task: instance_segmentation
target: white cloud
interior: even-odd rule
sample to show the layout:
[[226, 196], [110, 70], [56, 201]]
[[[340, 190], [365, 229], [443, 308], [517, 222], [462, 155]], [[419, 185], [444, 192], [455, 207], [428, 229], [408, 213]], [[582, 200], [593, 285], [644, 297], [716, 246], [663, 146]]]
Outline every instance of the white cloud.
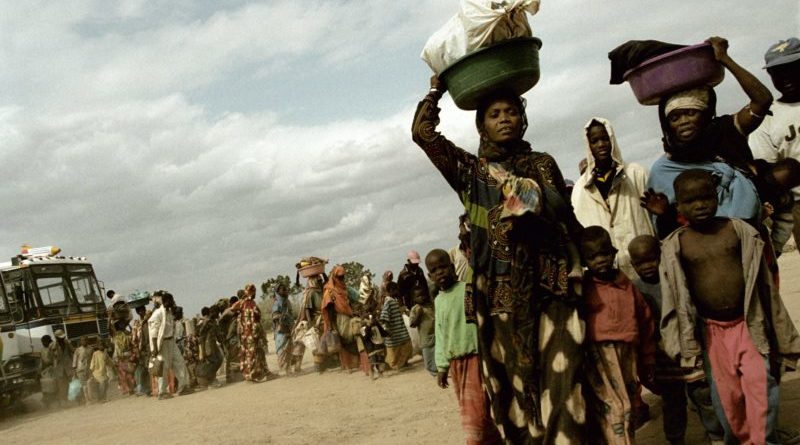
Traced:
[[[0, 5], [0, 80], [5, 88], [0, 100], [0, 161], [5, 176], [0, 198], [7, 204], [0, 240], [0, 254], [13, 255], [22, 243], [61, 246], [66, 254], [89, 255], [108, 286], [119, 290], [171, 288], [191, 311], [244, 285], [278, 273], [292, 274], [295, 261], [305, 255], [329, 256], [333, 262], [359, 260], [378, 273], [388, 267], [398, 270], [408, 250], [453, 246], [456, 241], [457, 197], [410, 139], [411, 116], [426, 84], [417, 55], [427, 37], [453, 14], [456, 2], [336, 1], [291, 2], [284, 0], [234, 5], [216, 11], [199, 9], [194, 2], [124, 2], [113, 7], [89, 0], [78, 2], [7, 2]], [[608, 86], [608, 50], [631, 38], [653, 38], [690, 43], [716, 33], [730, 38], [732, 55], [759, 75], [763, 47], [798, 31], [796, 2], [780, 2], [768, 9], [748, 3], [710, 2], [700, 11], [690, 3], [659, 6], [632, 1], [611, 4], [576, 1], [546, 2], [532, 25], [543, 41], [541, 85], [527, 95], [531, 125], [527, 136], [536, 149], [553, 153], [569, 177], [585, 151], [580, 130], [591, 116], [601, 114], [614, 122], [626, 158], [647, 165], [660, 153], [660, 136], [654, 109], [637, 106], [628, 86]], [[328, 91], [339, 106], [337, 114], [315, 124], [284, 117], [296, 103], [271, 101], [254, 110], [218, 109], [192, 93], [205, 89], [223, 97], [239, 77], [263, 79], [264, 88], [285, 88], [269, 82], [275, 70], [291, 72], [301, 65], [304, 84], [324, 83], [333, 70], [359, 70], [349, 88]], [[386, 56], [409, 56], [416, 63], [398, 76], [418, 76], [396, 95], [367, 94], [367, 100], [388, 104], [383, 115], [368, 115], [352, 97], [396, 73], [369, 63]], [[459, 146], [476, 149], [473, 114], [460, 111], [444, 98], [441, 130]], [[720, 110], [730, 113], [746, 101], [730, 76], [720, 88]], [[322, 99], [295, 86], [291, 94], [309, 108]]]
[[[420, 9], [412, 3], [376, 0], [367, 4], [360, 2], [324, 1], [295, 2], [287, 0], [240, 4], [204, 15], [179, 16], [174, 13], [181, 6], [158, 4], [148, 6], [136, 0], [108, 8], [106, 2], [97, 1], [35, 5], [15, 3], [4, 8], [10, 13], [0, 24], [5, 25], [3, 33], [13, 37], [0, 44], [0, 63], [16, 68], [0, 74], [0, 80], [13, 82], [22, 88], [11, 93], [37, 105], [72, 107], [76, 104], [87, 105], [134, 98], [152, 99], [177, 91], [186, 92], [201, 88], [240, 70], [247, 70], [257, 77], [266, 76], [276, 66], [285, 66], [302, 57], [314, 57], [317, 70], [332, 70], [372, 52], [396, 49], [412, 32], [419, 32], [419, 23], [427, 23], [424, 12], [437, 7]], [[172, 22], [164, 22], [163, 16], [175, 16]]]
[[11, 135], [12, 144], [0, 157], [4, 165], [13, 166], [0, 197], [15, 204], [6, 221], [11, 228], [2, 247], [10, 256], [22, 242], [59, 244], [66, 253], [88, 255], [96, 262], [100, 276], [117, 289], [173, 287], [185, 294], [218, 295], [245, 279], [262, 279], [272, 273], [286, 273], [301, 254], [322, 254], [344, 261], [346, 256], [375, 259], [385, 258], [384, 245], [403, 246], [415, 238], [429, 240], [446, 235], [451, 225], [423, 218], [416, 206], [426, 199], [430, 205], [449, 195], [442, 182], [410, 142], [407, 131], [411, 108], [383, 120], [353, 120], [313, 127], [290, 127], [277, 124], [271, 114], [253, 115], [230, 114], [214, 120], [178, 95], [151, 102], [134, 102], [96, 112], [82, 112], [67, 116], [24, 116], [19, 109], [0, 112], [0, 133]]

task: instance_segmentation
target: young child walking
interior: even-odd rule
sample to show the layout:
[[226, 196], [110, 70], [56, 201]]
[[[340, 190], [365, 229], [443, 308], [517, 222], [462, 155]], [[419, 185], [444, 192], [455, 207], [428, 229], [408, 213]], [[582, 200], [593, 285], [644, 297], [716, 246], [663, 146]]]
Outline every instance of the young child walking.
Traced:
[[670, 357], [680, 360], [682, 366], [705, 370], [711, 383], [713, 404], [725, 430], [725, 443], [761, 444], [777, 442], [774, 429], [779, 399], [776, 379], [771, 375], [769, 353], [796, 361], [800, 354], [800, 338], [781, 300], [765, 262], [763, 241], [756, 230], [743, 221], [715, 216], [717, 208], [716, 181], [706, 170], [690, 169], [675, 177], [674, 188], [679, 213], [688, 221], [688, 225], [675, 231], [664, 240], [661, 266], [662, 296], [662, 315], [661, 329], [665, 350]]
[[490, 444], [501, 443], [501, 437], [490, 415], [489, 402], [483, 389], [478, 350], [477, 327], [473, 324], [468, 324], [465, 317], [464, 302], [465, 283], [457, 281], [455, 270], [448, 253], [441, 249], [434, 249], [425, 257], [425, 264], [431, 279], [438, 285], [439, 292], [434, 303], [435, 311], [435, 361], [437, 369], [437, 385], [443, 389], [448, 388], [448, 374], [452, 381], [460, 407], [461, 421], [467, 444]]
[[385, 362], [386, 353], [385, 340], [388, 335], [388, 333], [382, 326], [374, 316], [370, 314], [364, 320], [364, 325], [361, 330], [365, 348], [369, 357], [370, 373], [370, 377], [374, 380], [380, 378], [386, 368], [386, 360]]
[[92, 377], [97, 386], [97, 393], [93, 401], [104, 402], [107, 400], [107, 385], [109, 377], [107, 369], [111, 362], [111, 361], [106, 351], [106, 347], [101, 340], [98, 344], [97, 349], [93, 352], [89, 368], [92, 373]]
[[389, 333], [384, 329], [379, 321], [380, 315], [382, 311], [382, 303], [377, 292], [373, 292], [369, 296], [364, 302], [362, 309], [362, 325], [360, 332], [363, 342], [364, 347], [368, 355], [370, 370], [369, 375], [374, 380], [381, 377], [386, 366], [385, 359], [386, 352], [385, 343], [385, 339]]
[[74, 351], [72, 365], [75, 376], [80, 380], [82, 387], [83, 400], [87, 405], [91, 400], [89, 390], [89, 381], [91, 372], [89, 368], [91, 359], [93, 354], [93, 349], [89, 344], [89, 337], [85, 335], [79, 339], [79, 347]]
[[660, 341], [660, 334], [657, 326], [661, 318], [661, 307], [662, 301], [659, 268], [661, 261], [661, 249], [659, 240], [652, 235], [642, 235], [633, 239], [628, 246], [631, 264], [639, 277], [634, 282], [635, 287], [641, 292], [651, 311], [656, 327], [654, 337], [656, 345], [654, 381], [650, 389], [662, 397], [663, 426], [664, 434], [670, 445], [684, 445], [687, 425], [687, 394], [694, 406], [710, 442], [714, 445], [721, 445], [724, 432], [713, 408], [711, 400], [711, 391], [702, 370], [681, 368], [679, 364], [668, 357]]
[[625, 274], [613, 266], [617, 250], [613, 247], [609, 233], [600, 226], [590, 226], [584, 229], [581, 240], [581, 253], [588, 269], [583, 280], [583, 293], [586, 303], [586, 318], [588, 347], [587, 378], [594, 394], [594, 417], [607, 445], [634, 445], [635, 417], [633, 401], [637, 391], [637, 368], [641, 366], [646, 383], [652, 382], [655, 360], [654, 325], [650, 310], [641, 294]]
[[409, 321], [410, 326], [418, 330], [420, 341], [420, 347], [422, 351], [425, 367], [431, 375], [436, 376], [437, 372], [435, 361], [435, 331], [434, 327], [435, 317], [435, 310], [427, 291], [419, 285], [415, 285], [412, 289], [412, 298], [415, 303], [410, 312]]
[[386, 351], [385, 360], [388, 367], [396, 371], [406, 366], [413, 353], [411, 339], [402, 317], [401, 298], [398, 285], [395, 283], [387, 283], [387, 289], [388, 295], [385, 297], [380, 315], [380, 321], [384, 326], [389, 335], [385, 340]]

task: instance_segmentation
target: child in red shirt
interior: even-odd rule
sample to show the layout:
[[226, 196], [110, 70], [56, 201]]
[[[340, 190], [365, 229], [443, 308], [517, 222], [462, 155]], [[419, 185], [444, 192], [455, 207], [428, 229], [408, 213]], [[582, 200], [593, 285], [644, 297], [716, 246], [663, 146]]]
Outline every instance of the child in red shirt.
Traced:
[[608, 232], [600, 226], [590, 226], [584, 230], [581, 240], [581, 254], [588, 269], [583, 280], [583, 292], [586, 302], [587, 342], [588, 346], [587, 377], [594, 394], [593, 400], [594, 416], [608, 445], [630, 445], [634, 443], [635, 413], [632, 407], [637, 388], [637, 367], [643, 367], [642, 375], [652, 382], [655, 360], [654, 325], [650, 309], [641, 294], [625, 274], [615, 268], [614, 263], [617, 250], [613, 247]]

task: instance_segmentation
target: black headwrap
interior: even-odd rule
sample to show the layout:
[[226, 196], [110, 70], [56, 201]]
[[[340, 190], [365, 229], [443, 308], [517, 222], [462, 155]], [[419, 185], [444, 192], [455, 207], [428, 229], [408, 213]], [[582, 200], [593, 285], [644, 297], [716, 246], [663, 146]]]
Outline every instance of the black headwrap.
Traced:
[[[531, 147], [529, 143], [521, 139], [528, 127], [527, 116], [525, 110], [526, 104], [526, 100], [510, 90], [498, 90], [485, 96], [480, 102], [477, 109], [475, 121], [481, 139], [478, 154], [479, 157], [492, 161], [502, 161], [512, 156], [526, 153], [531, 151]], [[489, 141], [486, 136], [483, 122], [486, 112], [491, 105], [500, 100], [505, 100], [517, 106], [522, 120], [522, 125], [519, 139], [505, 143], [499, 144]]]
[[658, 107], [658, 113], [663, 135], [662, 139], [664, 151], [669, 154], [671, 159], [677, 162], [693, 163], [698, 162], [713, 161], [718, 154], [722, 139], [722, 132], [718, 121], [714, 119], [716, 115], [716, 95], [713, 89], [708, 88], [708, 108], [702, 112], [705, 126], [694, 140], [687, 143], [680, 143], [674, 140], [671, 128], [665, 112], [666, 105], [671, 96], [662, 97]]
[[669, 154], [671, 159], [677, 162], [692, 163], [715, 161], [723, 161], [744, 172], [749, 172], [748, 164], [754, 160], [746, 137], [735, 126], [734, 115], [716, 116], [717, 97], [713, 88], [708, 88], [708, 107], [704, 112], [705, 126], [694, 140], [683, 144], [673, 140], [671, 131], [665, 111], [665, 107], [670, 97], [661, 98], [658, 109], [663, 136], [662, 140], [665, 153]]

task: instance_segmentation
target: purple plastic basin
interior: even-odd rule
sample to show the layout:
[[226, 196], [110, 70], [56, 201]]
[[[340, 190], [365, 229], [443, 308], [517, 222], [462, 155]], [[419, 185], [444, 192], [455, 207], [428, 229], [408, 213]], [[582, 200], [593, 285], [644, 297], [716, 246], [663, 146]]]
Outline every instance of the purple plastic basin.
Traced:
[[626, 72], [623, 77], [630, 85], [639, 103], [646, 105], [657, 105], [661, 97], [688, 89], [704, 86], [713, 87], [720, 83], [724, 77], [724, 67], [715, 59], [713, 49], [708, 42], [690, 46], [649, 59]]

